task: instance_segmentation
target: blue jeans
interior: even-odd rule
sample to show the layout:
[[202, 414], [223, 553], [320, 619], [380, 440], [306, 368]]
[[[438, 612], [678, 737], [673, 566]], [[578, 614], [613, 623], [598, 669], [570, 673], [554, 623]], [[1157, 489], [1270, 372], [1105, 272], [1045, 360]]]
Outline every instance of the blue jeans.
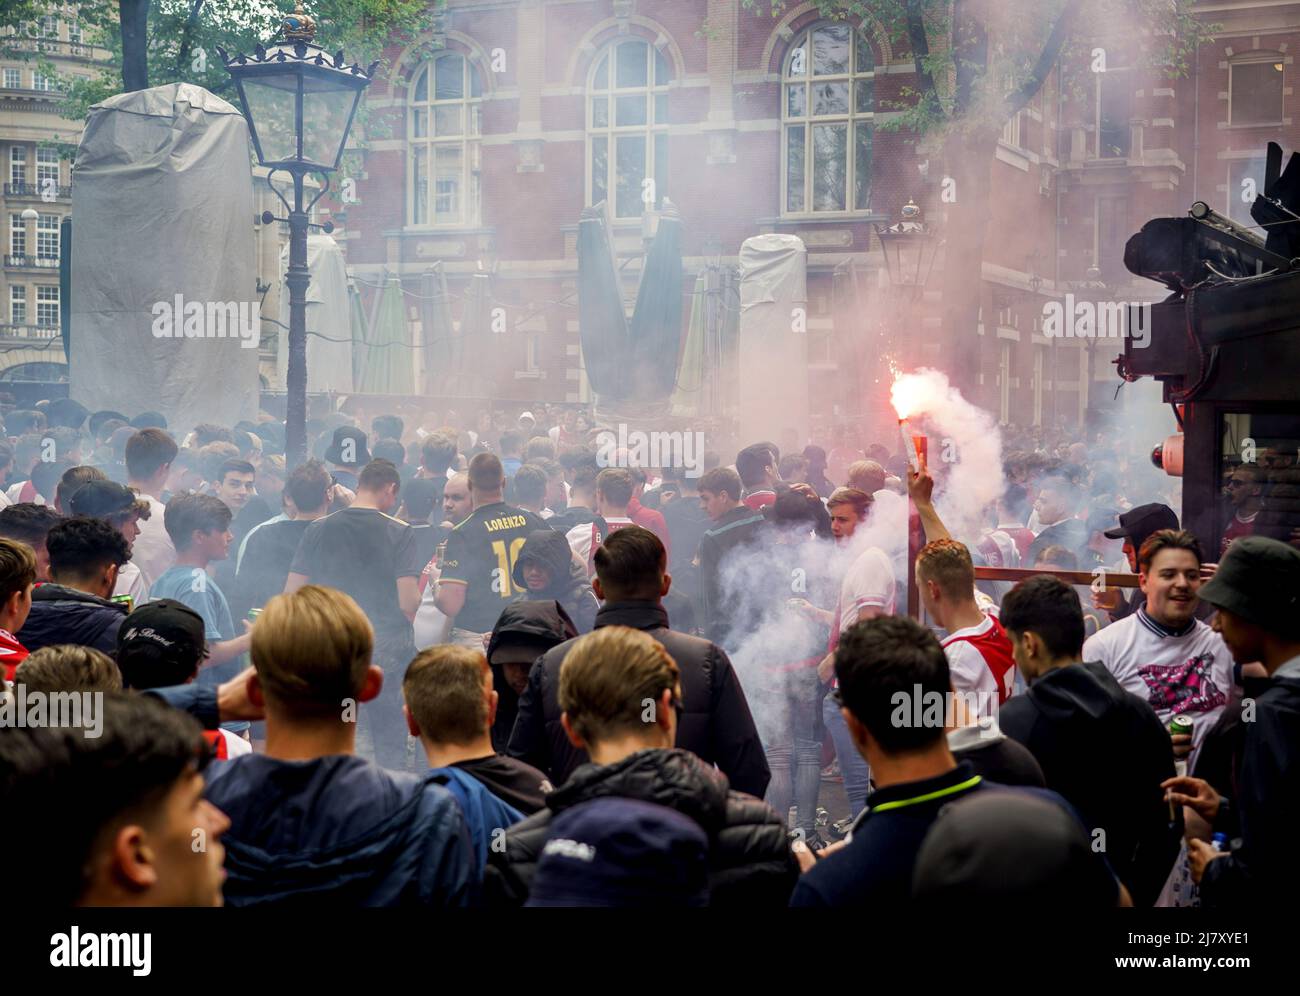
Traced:
[[829, 693], [823, 701], [823, 722], [831, 736], [842, 773], [844, 788], [850, 805], [851, 817], [856, 818], [864, 809], [869, 786], [870, 770], [868, 764], [855, 747], [839, 706]]
[[820, 766], [821, 745], [816, 735], [818, 698], [820, 687], [814, 667], [769, 676], [770, 685], [753, 702], [772, 777], [765, 798], [784, 820], [793, 801], [797, 808], [797, 825], [805, 839], [810, 839], [816, 831], [816, 808], [820, 785]]
[[385, 674], [380, 694], [375, 700], [360, 707], [360, 719], [368, 733], [373, 760], [382, 767], [398, 772], [413, 770], [408, 755], [408, 733], [402, 709], [403, 701], [401, 687], [406, 668], [415, 652], [413, 647], [399, 641], [386, 644], [378, 640], [371, 661], [380, 666]]

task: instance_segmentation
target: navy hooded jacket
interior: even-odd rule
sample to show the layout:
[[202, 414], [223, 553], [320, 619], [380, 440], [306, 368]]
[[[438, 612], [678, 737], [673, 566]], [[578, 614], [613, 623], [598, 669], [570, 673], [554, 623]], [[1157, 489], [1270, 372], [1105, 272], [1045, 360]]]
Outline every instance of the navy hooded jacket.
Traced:
[[31, 610], [20, 632], [16, 636], [31, 653], [50, 645], [71, 644], [91, 647], [116, 657], [118, 631], [127, 614], [125, 605], [107, 600], [92, 594], [54, 583], [43, 583], [33, 589]]
[[211, 767], [205, 796], [231, 819], [231, 826], [221, 840], [226, 849], [224, 898], [228, 906], [311, 905], [315, 907], [453, 907], [471, 905], [477, 898], [475, 861], [465, 820], [443, 777], [392, 772], [354, 755], [337, 755], [291, 763], [252, 753]]

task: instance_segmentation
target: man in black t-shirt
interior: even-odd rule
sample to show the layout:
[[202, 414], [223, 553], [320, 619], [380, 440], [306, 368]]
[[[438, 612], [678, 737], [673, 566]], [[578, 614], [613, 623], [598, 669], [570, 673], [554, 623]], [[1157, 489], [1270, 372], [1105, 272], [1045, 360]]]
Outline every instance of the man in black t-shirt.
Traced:
[[341, 589], [355, 600], [369, 619], [375, 634], [373, 661], [385, 671], [386, 681], [377, 702], [377, 720], [372, 730], [378, 764], [400, 770], [405, 767], [406, 732], [401, 710], [400, 679], [415, 652], [412, 623], [419, 601], [418, 579], [423, 568], [411, 526], [387, 514], [396, 506], [400, 487], [400, 474], [392, 462], [375, 458], [362, 469], [353, 505], [311, 523], [301, 539], [284, 591], [292, 592], [308, 583]]
[[324, 464], [318, 460], [309, 460], [292, 471], [285, 488], [287, 518], [263, 523], [252, 530], [238, 558], [235, 591], [228, 595], [233, 618], [240, 619], [252, 608], [261, 608], [275, 595], [283, 591], [300, 542], [310, 523], [326, 516], [334, 488]]
[[514, 562], [529, 532], [549, 528], [546, 520], [534, 513], [505, 503], [501, 498], [505, 480], [501, 460], [493, 454], [480, 453], [469, 462], [468, 477], [474, 509], [468, 518], [456, 525], [448, 538], [435, 600], [438, 610], [454, 621], [450, 642], [483, 650], [483, 635], [492, 631], [503, 607], [522, 590], [514, 587], [513, 577]]

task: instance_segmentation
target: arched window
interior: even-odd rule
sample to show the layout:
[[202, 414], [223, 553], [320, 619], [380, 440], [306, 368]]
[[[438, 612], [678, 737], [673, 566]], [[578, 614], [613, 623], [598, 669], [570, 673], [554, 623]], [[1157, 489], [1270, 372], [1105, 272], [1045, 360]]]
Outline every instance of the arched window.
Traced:
[[411, 178], [409, 220], [415, 226], [460, 225], [477, 224], [479, 215], [478, 137], [480, 132], [481, 87], [477, 71], [462, 54], [447, 50], [418, 70], [408, 99], [407, 126]]
[[874, 53], [864, 34], [845, 23], [821, 23], [797, 33], [783, 64], [783, 213], [794, 215], [867, 211], [870, 205], [874, 99]]
[[588, 86], [587, 130], [588, 138], [588, 204], [611, 201], [613, 218], [636, 218], [652, 207], [661, 207], [668, 183], [668, 85], [674, 78], [669, 60], [651, 44], [633, 37], [611, 44], [594, 62]]

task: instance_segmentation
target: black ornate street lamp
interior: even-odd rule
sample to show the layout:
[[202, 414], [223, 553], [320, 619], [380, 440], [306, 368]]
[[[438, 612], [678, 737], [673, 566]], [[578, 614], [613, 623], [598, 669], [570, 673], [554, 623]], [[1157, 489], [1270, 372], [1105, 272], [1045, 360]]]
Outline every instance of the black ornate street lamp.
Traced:
[[[236, 86], [260, 165], [268, 168], [267, 183], [286, 208], [289, 217], [278, 219], [268, 211], [263, 213], [262, 222], [287, 221], [290, 232], [289, 266], [286, 278], [290, 296], [286, 418], [286, 466], [291, 468], [302, 462], [306, 454], [306, 290], [310, 279], [307, 264], [307, 234], [311, 226], [330, 232], [334, 225], [313, 226], [307, 220], [311, 208], [329, 189], [329, 173], [338, 168], [362, 91], [369, 83], [377, 62], [364, 69], [355, 63], [348, 67], [341, 50], [331, 57], [313, 42], [316, 26], [298, 1], [295, 11], [282, 20], [283, 43], [268, 49], [258, 45], [253, 56], [220, 54]], [[292, 205], [272, 182], [276, 172], [289, 172], [294, 187]], [[312, 173], [322, 176], [321, 191], [304, 205], [304, 178]]]
[[874, 225], [884, 255], [887, 273], [892, 285], [908, 289], [913, 300], [919, 297], [929, 279], [941, 240], [925, 222], [921, 208], [910, 199], [900, 211], [898, 222], [890, 226]]

